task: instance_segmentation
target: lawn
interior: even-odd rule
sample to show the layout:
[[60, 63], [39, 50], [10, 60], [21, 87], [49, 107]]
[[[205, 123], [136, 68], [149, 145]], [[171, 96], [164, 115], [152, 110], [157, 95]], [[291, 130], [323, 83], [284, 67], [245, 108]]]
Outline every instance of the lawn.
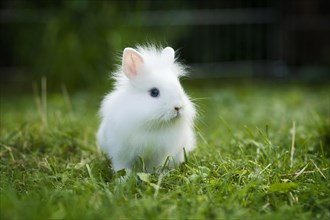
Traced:
[[105, 91], [89, 89], [83, 92], [68, 92], [65, 88], [46, 94], [45, 83], [41, 91], [36, 88], [34, 94], [10, 95], [1, 94], [0, 162], [1, 219], [118, 219], [122, 218], [137, 219], [280, 219], [330, 219], [330, 174], [329, 85], [309, 85], [257, 83], [222, 83], [214, 82], [198, 83], [185, 81], [186, 89], [198, 106], [199, 116], [196, 125], [198, 148], [190, 154], [187, 161], [175, 169], [150, 174], [141, 172], [128, 178], [121, 178], [122, 172], [114, 173], [110, 168], [110, 162], [96, 146], [95, 135], [99, 121], [97, 114], [99, 103]]

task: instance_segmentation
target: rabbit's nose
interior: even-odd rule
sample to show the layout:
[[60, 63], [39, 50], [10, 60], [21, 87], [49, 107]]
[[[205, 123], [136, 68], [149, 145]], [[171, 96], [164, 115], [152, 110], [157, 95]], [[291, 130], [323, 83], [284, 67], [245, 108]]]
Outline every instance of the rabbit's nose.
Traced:
[[175, 106], [175, 108], [174, 106], [175, 111], [179, 112], [182, 107]]

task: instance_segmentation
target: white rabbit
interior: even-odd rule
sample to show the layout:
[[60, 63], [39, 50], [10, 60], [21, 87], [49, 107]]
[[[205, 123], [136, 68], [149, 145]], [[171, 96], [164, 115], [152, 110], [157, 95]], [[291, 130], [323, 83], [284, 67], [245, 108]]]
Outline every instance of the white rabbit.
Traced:
[[97, 134], [97, 139], [100, 147], [111, 159], [113, 167], [115, 171], [125, 169], [129, 174], [140, 157], [143, 159], [145, 167], [149, 172], [155, 167], [163, 165], [169, 155], [175, 163], [180, 163], [184, 161], [184, 151], [189, 152], [195, 148], [194, 123], [196, 112], [193, 104], [185, 93], [179, 81], [179, 77], [185, 74], [185, 68], [175, 60], [175, 51], [170, 47], [160, 50], [152, 46], [146, 47], [138, 47], [137, 50], [130, 48], [126, 48], [123, 52], [122, 65], [113, 76], [116, 81], [114, 90], [104, 97], [100, 110], [102, 121]]

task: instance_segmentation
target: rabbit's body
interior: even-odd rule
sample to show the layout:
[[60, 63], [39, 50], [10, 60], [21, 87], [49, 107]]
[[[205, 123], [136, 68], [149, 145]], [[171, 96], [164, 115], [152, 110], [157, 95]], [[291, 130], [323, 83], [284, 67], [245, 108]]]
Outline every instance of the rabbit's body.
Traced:
[[131, 170], [139, 158], [142, 158], [148, 171], [155, 167], [162, 165], [168, 156], [172, 157], [177, 164], [184, 161], [184, 149], [187, 153], [195, 148], [195, 139], [193, 129], [193, 123], [195, 116], [195, 108], [181, 87], [178, 77], [183, 74], [183, 68], [175, 62], [173, 48], [167, 48], [161, 51], [152, 48], [139, 48], [139, 52], [132, 49], [125, 49], [123, 57], [123, 65], [115, 75], [116, 83], [115, 89], [104, 98], [100, 111], [102, 120], [97, 136], [98, 141], [101, 148], [111, 158], [113, 167], [116, 171], [122, 169]]

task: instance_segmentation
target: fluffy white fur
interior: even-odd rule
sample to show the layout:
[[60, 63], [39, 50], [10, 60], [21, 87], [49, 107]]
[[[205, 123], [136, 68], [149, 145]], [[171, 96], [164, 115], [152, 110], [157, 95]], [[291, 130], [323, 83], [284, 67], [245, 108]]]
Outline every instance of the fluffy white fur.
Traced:
[[[193, 124], [195, 116], [195, 108], [193, 104], [185, 93], [179, 81], [179, 77], [185, 74], [185, 70], [182, 65], [177, 62], [175, 58], [175, 53], [172, 48], [158, 49], [152, 46], [147, 47], [138, 47], [137, 49], [127, 48], [123, 51], [122, 66], [113, 74], [116, 81], [114, 90], [104, 97], [100, 110], [102, 121], [97, 134], [97, 139], [100, 147], [111, 159], [114, 170], [126, 169], [129, 173], [134, 166], [139, 157], [143, 159], [145, 164], [146, 169], [150, 172], [152, 168], [163, 165], [169, 155], [176, 163], [180, 163], [184, 161], [184, 152], [183, 147], [187, 153], [195, 148], [195, 140], [193, 128]], [[151, 97], [150, 92], [151, 88], [157, 88], [159, 91], [159, 97]], [[179, 111], [175, 109], [179, 107]]]

